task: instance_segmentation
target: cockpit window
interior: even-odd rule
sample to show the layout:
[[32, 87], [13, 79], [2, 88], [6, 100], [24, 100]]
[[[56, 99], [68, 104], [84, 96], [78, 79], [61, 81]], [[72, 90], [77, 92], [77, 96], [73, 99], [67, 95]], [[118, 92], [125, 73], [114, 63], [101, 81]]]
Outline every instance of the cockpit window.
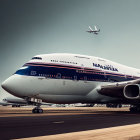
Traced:
[[40, 57], [33, 57], [32, 60], [37, 59], [38, 60], [42, 60], [42, 58]]
[[23, 69], [27, 69], [28, 67], [29, 66], [24, 66], [20, 68], [20, 70]]
[[30, 67], [28, 66], [24, 66], [22, 67], [18, 70], [14, 73], [16, 74], [23, 75], [29, 75], [30, 71]]

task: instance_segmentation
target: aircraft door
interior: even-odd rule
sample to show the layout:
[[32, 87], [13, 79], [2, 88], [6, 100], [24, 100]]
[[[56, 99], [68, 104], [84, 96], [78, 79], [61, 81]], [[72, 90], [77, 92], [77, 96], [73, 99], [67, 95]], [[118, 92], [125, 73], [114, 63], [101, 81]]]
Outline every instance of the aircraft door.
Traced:
[[86, 84], [87, 80], [87, 76], [84, 76], [84, 81]]
[[56, 78], [61, 79], [61, 73], [57, 73]]
[[77, 81], [77, 76], [74, 76], [74, 81]]

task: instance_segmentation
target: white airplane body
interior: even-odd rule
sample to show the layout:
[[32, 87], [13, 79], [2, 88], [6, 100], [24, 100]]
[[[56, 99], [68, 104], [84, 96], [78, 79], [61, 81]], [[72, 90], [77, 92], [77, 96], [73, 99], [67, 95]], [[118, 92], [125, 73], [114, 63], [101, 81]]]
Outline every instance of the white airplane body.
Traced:
[[94, 31], [89, 25], [89, 30], [87, 32], [96, 34], [96, 35], [100, 32], [100, 28], [99, 31], [95, 25], [94, 27]]
[[[139, 106], [140, 100], [140, 70], [126, 66], [104, 59], [96, 57], [89, 56], [76, 54], [65, 54], [58, 53], [54, 54], [50, 54], [38, 55], [34, 57], [21, 68], [13, 75], [6, 80], [2, 83], [2, 87], [7, 91], [12, 94], [18, 97], [23, 98], [27, 100], [34, 100], [39, 103], [42, 99], [43, 102], [60, 104], [79, 103], [125, 103], [131, 104], [136, 106], [135, 110], [140, 108]], [[134, 106], [133, 109], [130, 110], [134, 110]]]

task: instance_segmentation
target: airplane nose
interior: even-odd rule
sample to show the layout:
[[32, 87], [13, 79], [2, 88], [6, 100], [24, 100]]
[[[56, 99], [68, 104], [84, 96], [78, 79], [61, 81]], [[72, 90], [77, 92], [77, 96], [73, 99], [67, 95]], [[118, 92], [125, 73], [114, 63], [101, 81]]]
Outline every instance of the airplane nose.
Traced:
[[21, 78], [16, 75], [13, 75], [7, 79], [3, 82], [1, 86], [2, 86], [2, 88], [11, 94], [16, 95], [14, 96], [18, 96], [20, 92], [21, 87], [19, 86], [21, 85], [20, 81], [22, 81], [19, 79]]
[[35, 93], [36, 95], [35, 90], [32, 89], [35, 89], [31, 87], [33, 86], [30, 86], [32, 82], [29, 78], [28, 80], [28, 77], [24, 77], [20, 75], [15, 75], [17, 74], [13, 75], [4, 81], [1, 86], [2, 86], [2, 88], [11, 94], [18, 97], [28, 96], [30, 93], [33, 94]]
[[4, 97], [3, 101], [7, 101]]
[[1, 85], [2, 88], [5, 89], [5, 80]]
[[1, 85], [3, 89], [10, 93], [11, 93], [11, 92], [13, 88], [13, 84], [12, 86], [13, 80], [12, 79], [14, 78], [9, 77], [11, 78], [6, 79], [2, 84], [3, 85]]
[[7, 84], [6, 79], [1, 85], [2, 88], [6, 90], [7, 88]]

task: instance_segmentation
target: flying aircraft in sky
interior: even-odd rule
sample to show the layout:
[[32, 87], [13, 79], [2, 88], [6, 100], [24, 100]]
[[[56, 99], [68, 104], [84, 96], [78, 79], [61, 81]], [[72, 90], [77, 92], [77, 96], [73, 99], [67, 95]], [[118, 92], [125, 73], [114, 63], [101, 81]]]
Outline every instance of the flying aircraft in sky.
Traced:
[[87, 32], [96, 34], [97, 35], [100, 31], [101, 30], [96, 28], [98, 27], [94, 26], [94, 31], [89, 25], [89, 30]]
[[87, 103], [92, 104], [131, 104], [130, 111], [135, 112], [140, 112], [140, 70], [116, 63], [102, 58], [96, 57], [77, 54], [55, 53], [57, 54], [45, 54], [34, 56], [30, 61], [25, 64], [10, 77], [2, 83], [2, 87], [7, 91], [12, 94], [16, 96], [24, 99], [28, 102], [32, 101], [36, 103], [36, 107], [31, 111], [34, 113], [42, 113], [43, 111], [40, 107], [40, 103], [43, 102], [59, 104]]

